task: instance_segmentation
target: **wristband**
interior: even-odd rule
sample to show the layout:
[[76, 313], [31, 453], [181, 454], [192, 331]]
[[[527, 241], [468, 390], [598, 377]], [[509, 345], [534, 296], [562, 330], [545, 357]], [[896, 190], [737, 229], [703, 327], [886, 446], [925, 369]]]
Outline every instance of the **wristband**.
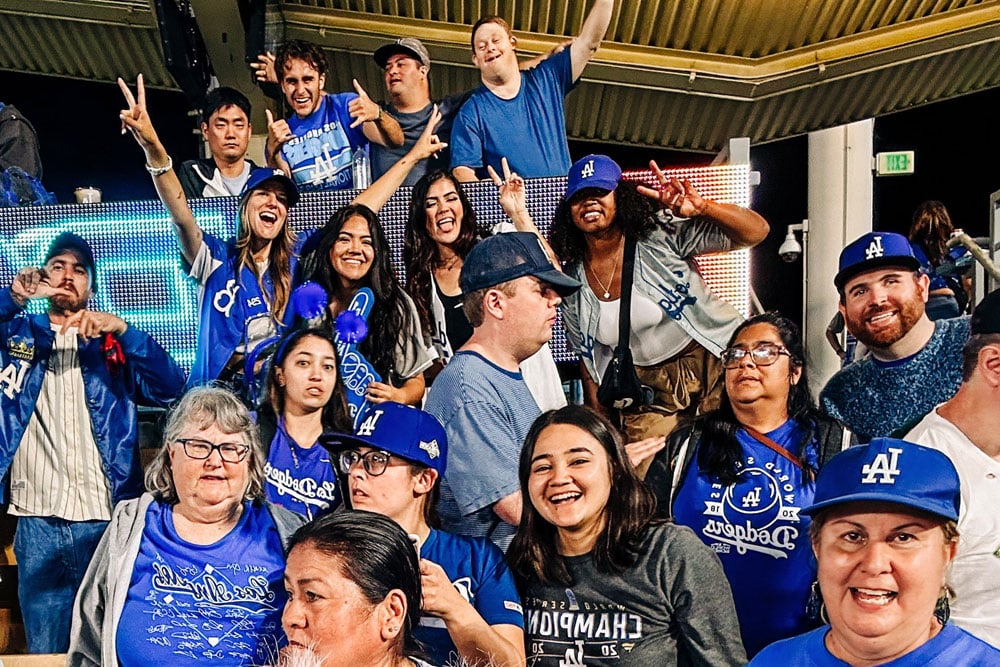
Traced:
[[159, 167], [152, 167], [148, 163], [144, 166], [151, 176], [155, 177], [164, 174], [172, 169], [173, 165], [172, 159], [168, 154], [168, 162], [165, 166]]

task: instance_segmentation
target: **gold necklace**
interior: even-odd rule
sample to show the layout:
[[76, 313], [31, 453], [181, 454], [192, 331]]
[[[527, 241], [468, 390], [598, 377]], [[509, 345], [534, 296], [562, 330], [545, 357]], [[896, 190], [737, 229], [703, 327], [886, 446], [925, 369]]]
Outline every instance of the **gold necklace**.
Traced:
[[591, 276], [596, 280], [603, 291], [603, 299], [610, 299], [610, 290], [613, 285], [613, 281], [618, 269], [624, 245], [624, 235], [621, 244], [615, 256], [615, 263], [609, 278], [608, 284], [606, 287], [597, 275], [593, 267], [586, 264], [585, 265], [590, 271]]

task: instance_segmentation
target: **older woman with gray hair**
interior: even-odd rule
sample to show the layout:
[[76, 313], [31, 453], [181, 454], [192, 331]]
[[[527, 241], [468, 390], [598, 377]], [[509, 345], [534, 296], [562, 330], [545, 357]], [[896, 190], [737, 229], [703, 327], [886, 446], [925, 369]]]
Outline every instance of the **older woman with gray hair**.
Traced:
[[210, 660], [217, 665], [266, 664], [285, 640], [279, 622], [286, 597], [282, 581], [288, 539], [305, 519], [263, 500], [263, 451], [256, 426], [239, 398], [216, 386], [191, 389], [172, 410], [165, 425], [164, 444], [146, 472], [147, 494], [118, 505], [87, 572], [74, 606], [68, 665], [104, 665], [193, 664]]

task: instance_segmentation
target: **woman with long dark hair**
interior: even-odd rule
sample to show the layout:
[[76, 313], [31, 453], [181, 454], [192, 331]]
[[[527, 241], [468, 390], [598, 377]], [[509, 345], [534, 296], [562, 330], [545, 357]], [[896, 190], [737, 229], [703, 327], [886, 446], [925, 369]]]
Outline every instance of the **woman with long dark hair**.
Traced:
[[[659, 183], [656, 190], [622, 179], [621, 167], [605, 155], [588, 155], [571, 166], [566, 193], [554, 218], [549, 240], [570, 276], [584, 283], [584, 288], [563, 301], [562, 316], [570, 344], [580, 355], [585, 404], [616, 420], [630, 442], [668, 434], [680, 421], [717, 407], [722, 369], [718, 360], [726, 340], [742, 318], [734, 308], [714, 295], [698, 271], [694, 256], [752, 246], [766, 238], [768, 224], [761, 216], [746, 208], [703, 198], [690, 182], [668, 177], [651, 162]], [[649, 389], [649, 401], [617, 409], [601, 404], [597, 397], [618, 341], [625, 254], [634, 245], [634, 266], [631, 277], [628, 345], [639, 381]]]
[[528, 433], [519, 461], [522, 502], [521, 522], [507, 555], [522, 590], [529, 665], [590, 664], [686, 664], [720, 666], [745, 664], [745, 655], [739, 639], [732, 597], [717, 557], [687, 528], [654, 519], [655, 496], [637, 475], [612, 424], [584, 406], [572, 405], [540, 415]]
[[814, 575], [808, 537], [809, 520], [798, 511], [813, 500], [816, 472], [832, 455], [850, 444], [852, 435], [816, 408], [806, 379], [803, 343], [796, 324], [776, 313], [764, 313], [743, 322], [735, 331], [722, 355], [726, 377], [721, 406], [671, 435], [666, 449], [656, 455], [646, 479], [658, 497], [658, 513], [690, 528], [719, 555], [734, 594], [744, 644], [750, 657], [772, 641], [794, 635], [816, 625], [805, 610]]
[[334, 339], [327, 328], [306, 328], [291, 331], [279, 341], [268, 371], [266, 400], [256, 415], [265, 451], [265, 494], [268, 500], [310, 518], [338, 506], [342, 501], [335, 470], [325, 449], [317, 444], [323, 432], [350, 430], [352, 423], [347, 407]]
[[947, 246], [948, 240], [956, 232], [947, 209], [940, 201], [929, 200], [920, 204], [914, 212], [908, 238], [921, 265], [921, 271], [929, 276], [931, 280], [926, 312], [932, 320], [956, 317], [964, 311], [969, 301], [968, 279], [961, 275], [938, 275], [937, 270], [943, 265], [954, 262], [968, 251], [960, 246], [950, 250]]
[[[476, 221], [476, 213], [457, 180], [449, 173], [440, 170], [427, 173], [412, 189], [403, 257], [407, 272], [406, 289], [416, 306], [426, 333], [436, 348], [438, 359], [434, 372], [444, 366], [472, 334], [472, 328], [464, 312], [459, 277], [467, 255], [481, 238]], [[539, 351], [520, 364], [524, 379], [542, 410], [564, 406], [565, 402], [561, 381], [549, 345], [545, 344]], [[498, 188], [500, 203], [511, 222], [498, 224], [492, 231], [498, 233], [516, 230], [539, 234], [526, 206], [524, 180], [508, 169], [505, 157], [502, 162], [505, 171], [502, 178], [490, 168], [491, 175]]]
[[377, 212], [389, 199], [415, 164], [443, 147], [432, 131], [441, 118], [436, 108], [426, 129], [409, 153], [351, 203], [338, 209], [319, 232], [315, 246], [304, 260], [303, 279], [318, 283], [327, 293], [328, 305], [325, 319], [332, 323], [347, 310], [358, 291], [365, 286], [373, 292], [374, 300], [367, 322], [367, 335], [359, 346], [359, 351], [381, 376], [382, 381], [370, 381], [365, 392], [367, 400], [374, 403], [392, 401], [414, 405], [422, 400], [425, 388], [423, 373], [433, 362], [436, 355], [424, 338], [417, 309], [399, 284], [391, 260], [391, 251]]

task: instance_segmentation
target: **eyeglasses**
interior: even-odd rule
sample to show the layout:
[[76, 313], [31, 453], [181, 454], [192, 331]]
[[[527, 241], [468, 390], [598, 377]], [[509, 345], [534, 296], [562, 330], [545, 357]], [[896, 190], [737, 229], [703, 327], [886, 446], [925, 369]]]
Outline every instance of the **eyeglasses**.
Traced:
[[354, 450], [347, 450], [339, 454], [339, 466], [341, 471], [346, 474], [350, 473], [352, 467], [361, 462], [367, 474], [374, 476], [378, 476], [383, 474], [388, 466], [392, 454], [381, 450], [370, 451], [364, 454]]
[[758, 366], [766, 366], [774, 364], [781, 355], [791, 356], [785, 347], [772, 343], [761, 343], [750, 349], [739, 347], [728, 348], [722, 352], [722, 361], [725, 369], [734, 369], [739, 367], [745, 356], [749, 354], [753, 363]]
[[238, 463], [243, 461], [249, 452], [249, 446], [243, 443], [227, 442], [215, 444], [205, 440], [194, 438], [185, 438], [175, 440], [182, 445], [185, 453], [190, 459], [201, 460], [208, 459], [214, 451], [218, 451], [223, 461], [230, 463]]

